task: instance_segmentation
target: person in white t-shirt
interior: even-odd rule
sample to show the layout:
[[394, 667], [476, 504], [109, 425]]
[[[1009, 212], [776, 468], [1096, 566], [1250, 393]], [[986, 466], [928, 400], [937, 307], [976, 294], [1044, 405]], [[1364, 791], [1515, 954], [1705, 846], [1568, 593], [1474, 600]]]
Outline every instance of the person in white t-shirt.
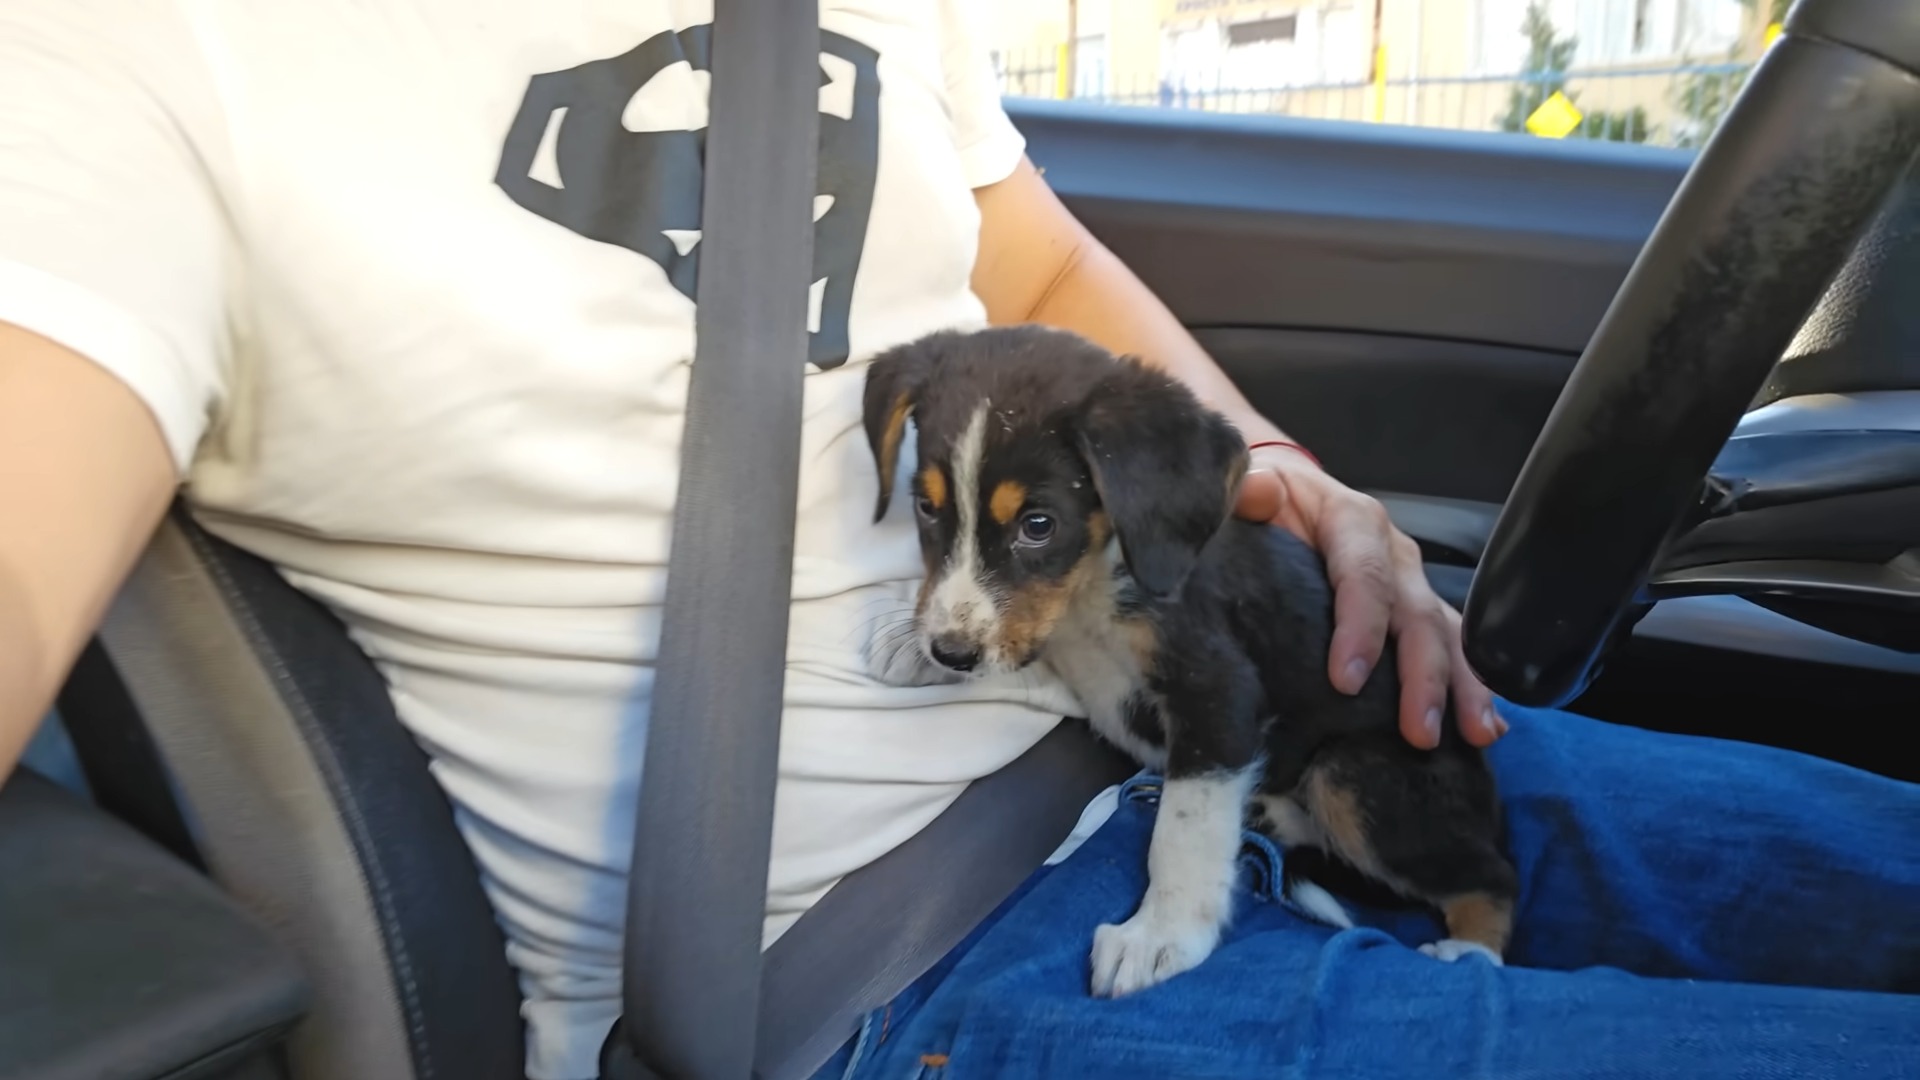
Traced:
[[[618, 1007], [621, 908], [691, 356], [711, 0], [307, 0], [12, 0], [0, 8], [0, 502], [25, 528], [0, 529], [0, 773], [10, 767], [107, 600], [177, 488], [206, 528], [263, 557], [338, 613], [390, 683], [398, 714], [427, 749], [481, 868], [527, 999], [530, 1075], [538, 1080], [583, 1078]], [[863, 649], [914, 586], [921, 565], [909, 522], [869, 523], [874, 479], [858, 429], [865, 358], [936, 329], [1036, 321], [1067, 328], [1171, 370], [1258, 441], [1280, 440], [1149, 291], [1068, 214], [1027, 159], [961, 1], [822, 3], [820, 186], [781, 779], [767, 919], [769, 941], [838, 880], [913, 835], [973, 781], [1014, 759], [1073, 707], [1064, 690], [1035, 676], [899, 689], [869, 679]], [[1393, 631], [1405, 689], [1401, 723], [1410, 742], [1432, 746], [1449, 694], [1468, 740], [1486, 746], [1506, 728], [1459, 653], [1459, 618], [1427, 586], [1417, 549], [1374, 502], [1325, 473], [1306, 455], [1280, 445], [1257, 450], [1238, 512], [1291, 527], [1325, 553], [1338, 590], [1338, 629], [1327, 675], [1345, 690], [1359, 687]]]

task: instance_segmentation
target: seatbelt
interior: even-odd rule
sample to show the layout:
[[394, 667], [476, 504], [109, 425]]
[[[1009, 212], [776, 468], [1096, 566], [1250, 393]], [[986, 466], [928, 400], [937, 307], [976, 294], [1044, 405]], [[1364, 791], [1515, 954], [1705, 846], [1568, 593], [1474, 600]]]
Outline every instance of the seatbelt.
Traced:
[[1056, 850], [1098, 792], [1139, 770], [1137, 765], [1107, 744], [1097, 741], [1082, 721], [1064, 721], [1017, 761], [974, 783], [931, 824], [891, 852], [840, 881], [766, 952], [755, 1080], [806, 1080], [854, 1033], [864, 1015], [887, 1004], [952, 950]]
[[811, 268], [820, 80], [818, 5], [814, 0], [715, 0], [698, 274], [696, 331], [663, 620], [640, 791], [623, 957], [623, 1017], [602, 1049], [605, 1080], [655, 1076], [675, 1080], [747, 1080], [753, 1061], [786, 648]]
[[819, 79], [817, 6], [809, 0], [716, 0], [699, 267], [697, 332], [660, 647], [639, 801], [624, 953], [623, 1016], [602, 1047], [602, 1080], [805, 1080], [854, 1032], [861, 1015], [889, 1001], [954, 947], [1058, 847], [1094, 794], [1133, 771], [1131, 763], [1070, 720], [1013, 763], [970, 787], [928, 827], [890, 853], [840, 881], [761, 958], [791, 584], [791, 563], [817, 152]]

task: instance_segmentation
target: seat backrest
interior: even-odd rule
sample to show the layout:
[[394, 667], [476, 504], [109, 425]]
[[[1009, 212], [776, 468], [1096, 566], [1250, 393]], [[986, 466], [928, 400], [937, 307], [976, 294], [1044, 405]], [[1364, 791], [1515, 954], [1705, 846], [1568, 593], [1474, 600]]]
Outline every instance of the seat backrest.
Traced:
[[[519, 1080], [524, 1077], [524, 1039], [517, 991], [498, 928], [448, 801], [428, 772], [426, 756], [396, 717], [382, 678], [334, 617], [260, 560], [209, 535], [178, 507], [153, 540], [100, 630], [100, 643], [126, 694], [85, 694], [82, 708], [63, 702], [64, 720], [76, 730], [145, 725], [179, 794], [195, 848], [216, 881], [277, 932], [304, 964], [314, 989], [313, 1009], [291, 1042], [294, 1080]], [[118, 696], [138, 717], [107, 715]]]
[[[524, 1041], [518, 994], [475, 864], [421, 749], [396, 716], [383, 678], [331, 612], [287, 583], [269, 564], [209, 534], [178, 506], [159, 530], [117, 599], [61, 703], [96, 799], [184, 858], [202, 864], [229, 894], [267, 923], [301, 960], [314, 991], [311, 1010], [291, 1041], [292, 1080], [522, 1080]], [[860, 1018], [934, 963], [1061, 841], [1093, 794], [1134, 770], [1130, 761], [1068, 722], [1013, 764], [974, 786], [913, 841], [841, 882], [769, 952], [759, 1076], [798, 1080], [855, 1030]], [[964, 887], [919, 891], [929, 864], [969, 866]]]

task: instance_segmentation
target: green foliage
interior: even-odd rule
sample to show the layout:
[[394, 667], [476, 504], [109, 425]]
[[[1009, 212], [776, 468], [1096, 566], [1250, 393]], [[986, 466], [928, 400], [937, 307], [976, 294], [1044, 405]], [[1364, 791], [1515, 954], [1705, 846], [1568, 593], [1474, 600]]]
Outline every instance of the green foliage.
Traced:
[[1707, 72], [1690, 75], [1674, 84], [1673, 99], [1679, 116], [1674, 125], [1673, 144], [1682, 148], [1697, 148], [1703, 146], [1713, 133], [1743, 87], [1748, 75], [1748, 69], [1726, 72]]
[[1523, 81], [1510, 90], [1507, 110], [1499, 122], [1501, 130], [1524, 133], [1526, 120], [1539, 106], [1556, 92], [1564, 90], [1564, 73], [1569, 69], [1577, 47], [1577, 38], [1560, 38], [1542, 3], [1536, 0], [1527, 7], [1521, 30], [1528, 37], [1529, 47], [1522, 69]]
[[[1529, 43], [1520, 83], [1510, 90], [1507, 109], [1497, 120], [1501, 131], [1525, 132], [1527, 118], [1558, 91], [1577, 104], [1577, 94], [1566, 91], [1566, 73], [1570, 68], [1579, 43], [1576, 37], [1560, 38], [1541, 0], [1534, 0], [1527, 8], [1521, 29]], [[1582, 122], [1568, 137], [1637, 143], [1645, 142], [1652, 134], [1645, 108], [1636, 107], [1619, 113], [1596, 110], [1585, 112]]]
[[1618, 112], [1596, 110], [1585, 114], [1580, 128], [1568, 136], [1607, 141], [1637, 143], [1645, 143], [1652, 134], [1647, 114], [1643, 107], [1636, 106], [1630, 109]]
[[[1674, 145], [1684, 148], [1700, 148], [1709, 139], [1744, 86], [1750, 69], [1731, 71], [1694, 73], [1677, 82], [1673, 88], [1672, 98], [1678, 114], [1673, 133]], [[1749, 10], [1764, 12], [1765, 23], [1771, 24], [1783, 21], [1794, 0], [1741, 0]]]

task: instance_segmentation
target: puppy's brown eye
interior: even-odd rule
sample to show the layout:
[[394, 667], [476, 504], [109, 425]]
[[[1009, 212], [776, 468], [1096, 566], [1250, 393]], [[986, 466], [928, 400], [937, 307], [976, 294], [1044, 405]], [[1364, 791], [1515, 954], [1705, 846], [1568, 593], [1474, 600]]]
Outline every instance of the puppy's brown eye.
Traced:
[[1057, 526], [1054, 518], [1047, 514], [1035, 512], [1025, 515], [1021, 518], [1019, 530], [1019, 540], [1023, 545], [1038, 546], [1047, 543], [1055, 533]]
[[917, 497], [915, 501], [916, 512], [922, 519], [931, 521], [937, 517], [938, 509], [931, 498], [923, 495]]

